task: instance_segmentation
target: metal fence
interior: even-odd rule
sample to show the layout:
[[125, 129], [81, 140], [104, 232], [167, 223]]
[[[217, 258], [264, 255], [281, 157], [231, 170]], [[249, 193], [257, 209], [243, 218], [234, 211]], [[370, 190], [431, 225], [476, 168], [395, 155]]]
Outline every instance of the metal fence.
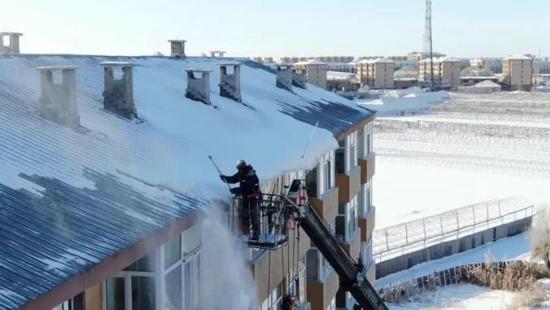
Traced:
[[376, 263], [445, 241], [452, 240], [490, 228], [532, 216], [534, 212], [534, 206], [521, 196], [487, 201], [428, 217], [381, 229], [375, 231], [374, 235], [373, 254]]

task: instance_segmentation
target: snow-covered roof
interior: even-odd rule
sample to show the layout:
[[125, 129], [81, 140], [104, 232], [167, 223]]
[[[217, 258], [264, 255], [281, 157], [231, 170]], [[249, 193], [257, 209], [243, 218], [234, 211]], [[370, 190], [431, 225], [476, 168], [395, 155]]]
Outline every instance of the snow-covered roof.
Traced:
[[489, 80], [485, 80], [472, 86], [472, 87], [477, 88], [501, 88], [501, 85], [498, 84], [494, 82]]
[[306, 61], [301, 61], [296, 63], [296, 65], [326, 65], [327, 63], [321, 61], [316, 59], [310, 59]]
[[[211, 85], [220, 80], [218, 64], [228, 62], [227, 58], [114, 57], [67, 55], [21, 55], [0, 57], [0, 203], [0, 305], [14, 309], [32, 300], [159, 230], [202, 208], [213, 200], [228, 194], [206, 156], [213, 155], [226, 174], [233, 172], [235, 160], [244, 159], [252, 163], [263, 181], [293, 170], [312, 167], [320, 155], [339, 146], [334, 137], [373, 115], [372, 111], [359, 107], [355, 103], [317, 87], [305, 89], [296, 88], [291, 92], [275, 87], [276, 76], [273, 70], [255, 62], [243, 59], [231, 59], [241, 63], [241, 81], [243, 104], [219, 96], [217, 87], [212, 87], [210, 97], [215, 107], [185, 98], [186, 69], [193, 68], [212, 70]], [[35, 67], [52, 66], [77, 66], [77, 103], [81, 127], [75, 131], [40, 117], [40, 79]], [[130, 122], [103, 109], [103, 70], [99, 65], [105, 62], [133, 63], [134, 95], [138, 118]], [[303, 162], [299, 160], [316, 122], [320, 125], [313, 137]]]
[[357, 63], [361, 64], [362, 63], [393, 63], [395, 62], [391, 59], [387, 58], [378, 58], [374, 59], [363, 59], [357, 62]]
[[533, 58], [526, 55], [523, 55], [519, 54], [521, 55], [516, 55], [505, 57], [504, 60], [532, 60]]
[[[446, 57], [438, 57], [433, 59], [434, 63], [439, 62], [462, 62], [462, 60], [458, 58], [445, 56]], [[432, 60], [430, 58], [426, 58], [426, 59], [421, 60], [418, 62], [423, 63], [428, 63]]]
[[347, 80], [356, 80], [357, 78], [356, 74], [354, 73], [343, 72], [335, 71], [327, 71], [327, 80], [338, 80], [342, 81]]

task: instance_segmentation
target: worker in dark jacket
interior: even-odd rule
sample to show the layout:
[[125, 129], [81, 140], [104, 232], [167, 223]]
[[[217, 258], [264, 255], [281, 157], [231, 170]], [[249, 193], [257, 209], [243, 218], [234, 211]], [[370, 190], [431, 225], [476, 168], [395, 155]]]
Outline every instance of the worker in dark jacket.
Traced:
[[243, 160], [239, 160], [236, 165], [237, 173], [231, 176], [220, 175], [220, 178], [225, 182], [231, 184], [239, 183], [239, 187], [232, 188], [231, 193], [235, 195], [240, 195], [242, 200], [242, 206], [239, 211], [239, 215], [243, 234], [250, 234], [251, 238], [255, 240], [258, 240], [260, 233], [258, 202], [261, 198], [261, 194], [259, 180], [254, 169]]

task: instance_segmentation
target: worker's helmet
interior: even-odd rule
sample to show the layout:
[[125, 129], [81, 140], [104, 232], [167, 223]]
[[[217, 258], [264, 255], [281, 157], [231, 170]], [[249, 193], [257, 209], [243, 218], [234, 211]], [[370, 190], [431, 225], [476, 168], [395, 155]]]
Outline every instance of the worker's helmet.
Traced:
[[241, 169], [245, 168], [247, 165], [247, 163], [243, 160], [238, 160], [236, 164], [236, 168], [240, 170]]

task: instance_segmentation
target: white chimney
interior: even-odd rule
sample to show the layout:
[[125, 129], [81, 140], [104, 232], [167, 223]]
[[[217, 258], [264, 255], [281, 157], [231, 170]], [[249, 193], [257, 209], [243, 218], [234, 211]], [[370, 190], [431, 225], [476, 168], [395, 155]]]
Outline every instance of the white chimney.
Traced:
[[[80, 118], [77, 111], [76, 94], [76, 79], [75, 75], [76, 67], [60, 66], [51, 66], [49, 67], [40, 67], [36, 69], [40, 72], [41, 86], [41, 94], [40, 98], [41, 108], [41, 114], [44, 118], [62, 125], [75, 129], [79, 127], [79, 122]], [[61, 74], [61, 83], [54, 83], [54, 74]]]

